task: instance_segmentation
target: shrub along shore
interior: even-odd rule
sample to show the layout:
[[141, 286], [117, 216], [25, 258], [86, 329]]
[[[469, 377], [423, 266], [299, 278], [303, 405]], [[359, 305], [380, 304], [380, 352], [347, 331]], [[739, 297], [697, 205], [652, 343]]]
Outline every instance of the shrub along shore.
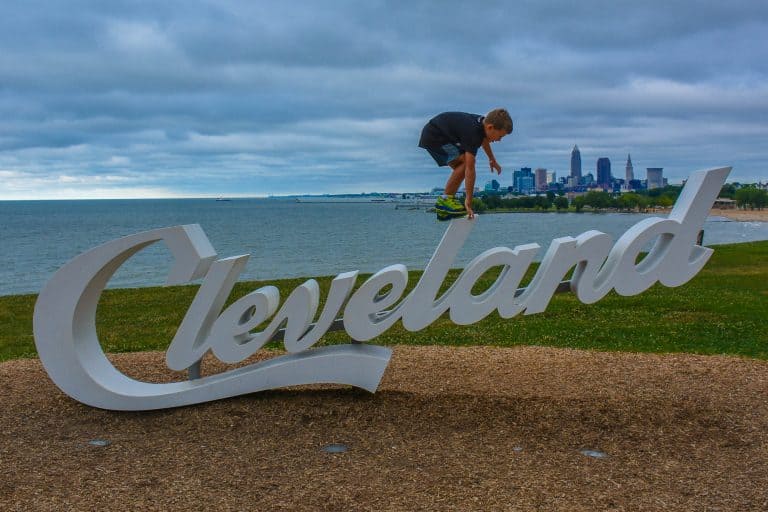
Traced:
[[[571, 293], [556, 294], [545, 313], [502, 320], [496, 313], [471, 326], [457, 326], [445, 315], [421, 332], [407, 332], [399, 323], [371, 342], [376, 344], [445, 345], [487, 345], [500, 346], [537, 345], [595, 350], [666, 353], [726, 354], [768, 359], [768, 331], [765, 327], [768, 316], [768, 241], [714, 246], [715, 253], [702, 271], [690, 282], [678, 288], [667, 288], [657, 284], [638, 296], [621, 297], [613, 292], [596, 304], [584, 305]], [[107, 290], [102, 297], [97, 316], [97, 328], [106, 352], [166, 350], [197, 290], [197, 285]], [[0, 361], [36, 356], [32, 331], [32, 317], [36, 295], [0, 296]], [[237, 283], [228, 303], [259, 287], [269, 284], [279, 287], [282, 300], [305, 279]], [[475, 286], [473, 293], [477, 294], [492, 284], [498, 273], [490, 270]], [[328, 333], [320, 343], [346, 343], [350, 339], [343, 331]], [[324, 299], [333, 276], [317, 278]], [[420, 272], [412, 271], [408, 280], [411, 287], [417, 283]], [[444, 288], [461, 273], [457, 268], [448, 275]], [[536, 267], [532, 266], [524, 282], [530, 279]], [[274, 342], [268, 348], [282, 348]], [[360, 276], [358, 285], [367, 277]]]

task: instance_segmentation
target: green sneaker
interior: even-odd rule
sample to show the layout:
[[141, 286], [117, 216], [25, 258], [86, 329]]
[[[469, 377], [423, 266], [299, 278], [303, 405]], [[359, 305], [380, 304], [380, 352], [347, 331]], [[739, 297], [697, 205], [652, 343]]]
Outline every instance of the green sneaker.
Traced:
[[454, 196], [449, 196], [445, 198], [441, 197], [437, 199], [435, 206], [436, 211], [452, 217], [454, 217], [466, 215], [466, 210], [463, 204], [456, 200]]

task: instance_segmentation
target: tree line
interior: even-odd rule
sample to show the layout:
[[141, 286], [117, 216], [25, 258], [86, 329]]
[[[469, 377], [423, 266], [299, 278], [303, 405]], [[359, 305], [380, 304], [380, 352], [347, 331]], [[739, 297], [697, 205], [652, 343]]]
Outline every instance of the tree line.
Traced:
[[562, 193], [558, 195], [551, 191], [544, 194], [533, 196], [523, 196], [503, 197], [499, 194], [485, 193], [473, 201], [473, 209], [480, 212], [488, 210], [536, 210], [545, 211], [553, 209], [560, 211], [571, 209], [579, 212], [587, 208], [599, 210], [612, 209], [622, 211], [645, 211], [651, 208], [671, 206], [676, 200], [682, 187], [676, 186], [670, 186], [662, 188], [646, 191], [631, 192], [615, 196], [607, 192], [594, 190], [574, 198], [570, 204], [568, 200]]
[[[644, 212], [654, 208], [669, 208], [674, 204], [683, 186], [669, 185], [665, 187], [648, 190], [635, 191], [616, 195], [603, 191], [593, 190], [575, 197], [570, 203], [562, 192], [557, 193], [550, 191], [545, 194], [530, 196], [524, 195], [505, 197], [498, 193], [486, 192], [473, 199], [473, 209], [478, 212], [490, 210], [527, 210], [544, 211], [553, 210], [562, 211], [571, 209], [581, 213], [585, 208], [597, 210], [608, 210]], [[768, 205], [768, 192], [753, 185], [725, 184], [719, 196], [736, 200], [738, 208], [762, 209]]]
[[756, 209], [760, 210], [768, 206], [768, 191], [757, 187], [755, 184], [748, 185], [730, 184], [726, 184], [721, 190], [720, 197], [730, 198], [735, 200], [738, 207], [744, 209]]

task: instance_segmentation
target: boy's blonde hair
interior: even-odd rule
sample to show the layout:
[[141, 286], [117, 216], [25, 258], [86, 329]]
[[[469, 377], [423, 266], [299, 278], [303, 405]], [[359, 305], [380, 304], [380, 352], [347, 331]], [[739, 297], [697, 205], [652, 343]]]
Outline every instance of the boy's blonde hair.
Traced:
[[485, 118], [484, 123], [492, 125], [496, 130], [505, 130], [507, 134], [511, 133], [513, 130], [513, 122], [510, 115], [506, 109], [500, 108], [489, 111]]

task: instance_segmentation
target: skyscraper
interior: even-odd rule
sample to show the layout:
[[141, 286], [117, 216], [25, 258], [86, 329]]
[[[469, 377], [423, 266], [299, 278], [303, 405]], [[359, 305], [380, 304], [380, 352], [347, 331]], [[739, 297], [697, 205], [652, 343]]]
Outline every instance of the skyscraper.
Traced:
[[661, 188], [664, 186], [663, 173], [663, 168], [647, 168], [647, 189]]
[[625, 170], [626, 174], [625, 175], [625, 188], [630, 190], [630, 183], [634, 180], [633, 167], [630, 155], [628, 153], [628, 157]]
[[570, 175], [573, 179], [573, 185], [576, 186], [580, 185], [582, 174], [582, 168], [580, 151], [575, 144], [571, 154]]
[[606, 157], [602, 157], [597, 160], [597, 170], [596, 168], [597, 182], [598, 186], [599, 186], [605, 190], [610, 188], [612, 179], [611, 176], [611, 166], [610, 159]]
[[518, 171], [513, 171], [513, 189], [517, 192], [528, 194], [532, 193], [535, 189], [535, 178], [533, 173], [529, 167], [523, 167]]
[[547, 170], [544, 168], [537, 168], [535, 171], [535, 188], [537, 192], [547, 191]]

